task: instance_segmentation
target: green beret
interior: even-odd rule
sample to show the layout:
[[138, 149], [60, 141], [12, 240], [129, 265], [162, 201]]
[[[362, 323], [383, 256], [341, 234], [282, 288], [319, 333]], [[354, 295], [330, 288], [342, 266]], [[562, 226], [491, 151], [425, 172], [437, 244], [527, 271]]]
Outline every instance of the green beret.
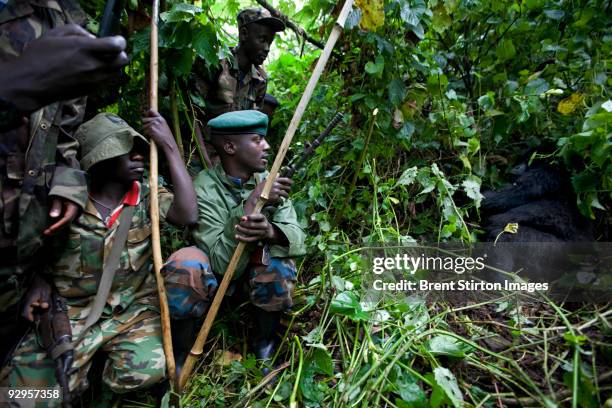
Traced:
[[211, 135], [229, 135], [252, 134], [257, 134], [262, 136], [266, 136], [268, 124], [268, 117], [264, 113], [254, 110], [245, 110], [241, 111], [234, 111], [223, 114], [209, 121], [208, 124], [211, 130]]
[[74, 135], [80, 145], [81, 161], [80, 159], [81, 168], [86, 171], [96, 163], [126, 154], [130, 152], [134, 144], [135, 137], [148, 145], [147, 139], [132, 128], [122, 119], [113, 113], [100, 113], [90, 120], [82, 124], [77, 130]]

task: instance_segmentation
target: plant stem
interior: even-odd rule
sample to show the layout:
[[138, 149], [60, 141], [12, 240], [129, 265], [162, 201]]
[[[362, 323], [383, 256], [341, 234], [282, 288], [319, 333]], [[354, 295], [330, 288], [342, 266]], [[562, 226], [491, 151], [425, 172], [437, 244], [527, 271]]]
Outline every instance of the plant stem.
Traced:
[[173, 129], [174, 134], [179, 152], [180, 156], [184, 159], [185, 158], [182, 137], [180, 128], [177, 92], [177, 83], [178, 81], [175, 76], [171, 73], [170, 79], [171, 83], [170, 92], [170, 104]]

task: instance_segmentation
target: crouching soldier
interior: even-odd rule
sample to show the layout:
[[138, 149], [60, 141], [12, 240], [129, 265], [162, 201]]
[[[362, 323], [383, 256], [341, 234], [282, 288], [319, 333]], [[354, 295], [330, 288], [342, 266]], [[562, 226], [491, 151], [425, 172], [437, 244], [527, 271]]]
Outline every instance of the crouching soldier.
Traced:
[[251, 215], [265, 184], [269, 145], [265, 139], [268, 121], [266, 114], [252, 110], [225, 113], [208, 122], [211, 132], [211, 140], [220, 156], [221, 163], [214, 168], [202, 171], [194, 182], [197, 197], [198, 213], [198, 223], [193, 235], [197, 246], [207, 254], [213, 274], [221, 280], [239, 240], [248, 244], [240, 260], [234, 276], [236, 290], [246, 286], [251, 303], [256, 307], [255, 320], [258, 328], [251, 344], [258, 359], [266, 360], [273, 356], [275, 345], [275, 336], [281, 313], [289, 310], [292, 306], [292, 293], [296, 279], [296, 268], [292, 258], [305, 254], [305, 234], [298, 222], [296, 213], [288, 196], [292, 182], [289, 178], [277, 178], [270, 193], [269, 203], [276, 206], [271, 216], [261, 214]]
[[[75, 135], [81, 146], [81, 167], [87, 171], [89, 198], [83, 213], [72, 225], [66, 240], [56, 243], [54, 254], [56, 258], [46, 280], [38, 279], [25, 301], [31, 306], [27, 318], [35, 321], [34, 306], [48, 305], [51, 286], [65, 300], [74, 346], [73, 357], [67, 380], [73, 397], [88, 387], [87, 376], [94, 354], [101, 350], [107, 356], [102, 376], [104, 382], [113, 392], [120, 393], [146, 388], [165, 378], [165, 359], [163, 350], [158, 298], [151, 260], [151, 222], [149, 216], [150, 199], [148, 181], [143, 179], [148, 141], [115, 114], [101, 113], [80, 127]], [[158, 113], [151, 111], [143, 119], [144, 131], [166, 156], [175, 195], [160, 187], [159, 196], [160, 218], [180, 226], [196, 223], [197, 215], [194, 188], [180, 156], [173, 137], [165, 121]], [[2, 381], [12, 387], [51, 387], [58, 383], [56, 377], [56, 364], [49, 355], [61, 355], [69, 346], [65, 345], [53, 350], [44, 351], [40, 344], [41, 333], [31, 333], [21, 343], [4, 371], [9, 375]]]

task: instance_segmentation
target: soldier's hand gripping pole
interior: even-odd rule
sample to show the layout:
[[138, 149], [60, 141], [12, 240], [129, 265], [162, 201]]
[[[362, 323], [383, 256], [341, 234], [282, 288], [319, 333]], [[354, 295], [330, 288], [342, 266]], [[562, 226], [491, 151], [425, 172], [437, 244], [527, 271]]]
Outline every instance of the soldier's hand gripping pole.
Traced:
[[[166, 360], [166, 367], [170, 384], [174, 385], [176, 381], [175, 363], [172, 344], [169, 309], [164, 281], [161, 275], [162, 257], [160, 242], [159, 212], [158, 189], [158, 151], [156, 145], [152, 139], [150, 142], [150, 170], [149, 174], [150, 192], [150, 214], [152, 226], [152, 240], [153, 260], [159, 298], [160, 306], [164, 352]], [[154, 0], [151, 24], [151, 42], [150, 79], [150, 109], [158, 111], [158, 32], [159, 0]]]
[[[277, 177], [282, 163], [308, 103], [319, 79], [332, 52], [334, 46], [342, 32], [348, 15], [352, 8], [353, 0], [346, 0], [334, 27], [331, 32], [324, 49], [316, 65], [291, 121], [260, 196], [252, 214], [259, 214], [267, 200], [274, 181]], [[196, 360], [203, 352], [203, 348], [223, 298], [235, 271], [238, 262], [245, 248], [245, 243], [240, 242], [237, 246], [214, 298], [203, 325], [191, 350], [185, 362], [179, 378], [178, 387], [179, 392], [183, 389], [194, 367]]]

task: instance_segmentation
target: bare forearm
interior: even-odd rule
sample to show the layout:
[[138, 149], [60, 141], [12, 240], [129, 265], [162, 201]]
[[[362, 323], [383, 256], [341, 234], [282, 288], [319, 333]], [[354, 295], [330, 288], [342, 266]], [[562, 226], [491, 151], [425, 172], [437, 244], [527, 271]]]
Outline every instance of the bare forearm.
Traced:
[[36, 95], [36, 90], [40, 88], [36, 83], [36, 78], [31, 76], [28, 79], [27, 73], [24, 69], [23, 64], [13, 63], [0, 64], [0, 72], [3, 72], [0, 76], [0, 98], [13, 104], [19, 111], [26, 112], [31, 112], [43, 106], [43, 104]]
[[174, 186], [174, 200], [167, 217], [171, 222], [181, 225], [194, 225], [197, 221], [197, 209], [195, 192], [192, 181], [181, 158], [175, 143], [174, 146], [161, 146], [167, 161], [168, 161], [171, 179]]

